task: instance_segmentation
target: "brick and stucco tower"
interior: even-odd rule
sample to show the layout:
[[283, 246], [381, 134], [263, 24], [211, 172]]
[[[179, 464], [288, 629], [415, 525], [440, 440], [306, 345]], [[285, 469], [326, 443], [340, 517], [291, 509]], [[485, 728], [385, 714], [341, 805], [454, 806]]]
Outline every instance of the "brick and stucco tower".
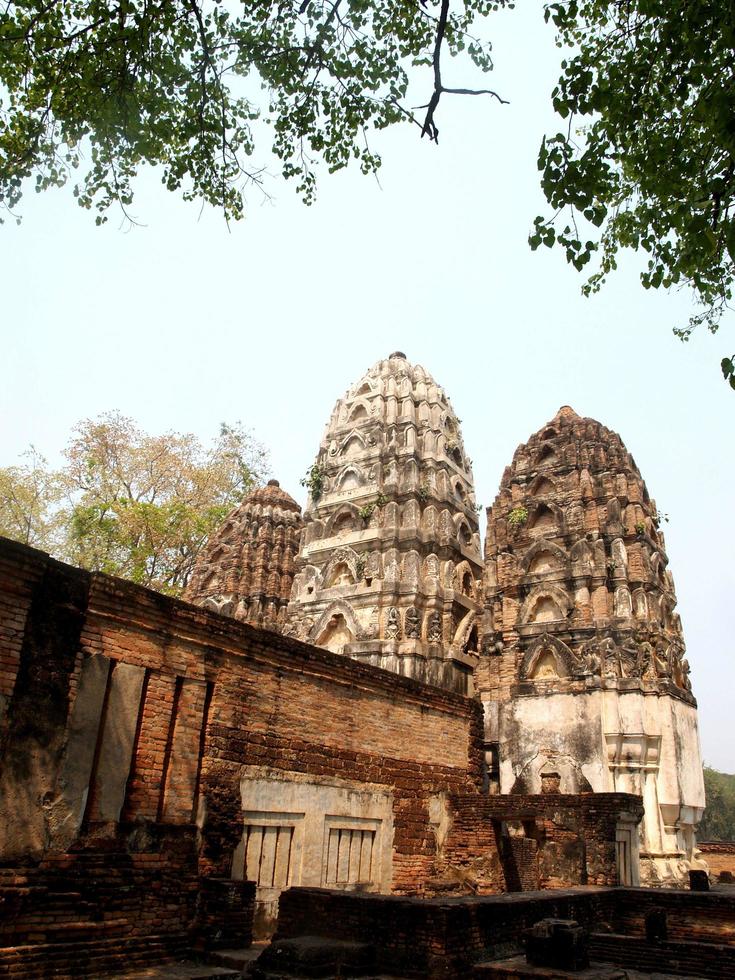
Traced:
[[657, 509], [629, 452], [617, 434], [563, 406], [552, 420], [517, 449], [489, 513], [485, 555], [485, 608], [478, 690], [485, 707], [487, 751], [500, 793], [589, 792], [622, 791], [642, 795], [646, 811], [641, 833], [641, 876], [648, 883], [679, 881], [693, 856], [694, 830], [703, 812], [704, 796], [696, 710], [674, 588]]
[[477, 654], [482, 564], [471, 463], [465, 452], [459, 422], [445, 393], [425, 370], [398, 352], [372, 366], [335, 405], [309, 478], [310, 498], [304, 514], [304, 535], [288, 613], [288, 629], [297, 637], [365, 662], [463, 693], [470, 689]]
[[277, 480], [270, 480], [267, 485], [251, 492], [229, 514], [220, 528], [212, 535], [195, 566], [184, 598], [222, 614], [271, 629], [282, 629], [291, 588], [302, 523], [300, 506], [280, 486]]

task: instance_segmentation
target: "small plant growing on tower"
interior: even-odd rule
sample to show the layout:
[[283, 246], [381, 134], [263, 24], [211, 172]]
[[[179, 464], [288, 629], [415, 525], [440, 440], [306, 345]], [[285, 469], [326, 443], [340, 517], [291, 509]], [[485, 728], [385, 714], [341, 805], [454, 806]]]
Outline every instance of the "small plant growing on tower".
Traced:
[[319, 463], [315, 463], [310, 468], [305, 475], [300, 481], [300, 485], [307, 488], [313, 500], [316, 501], [321, 497], [325, 480], [325, 472], [323, 468]]
[[368, 523], [372, 516], [376, 508], [376, 503], [373, 502], [366, 505], [359, 509], [359, 515], [363, 522]]
[[359, 582], [363, 579], [365, 568], [365, 559], [362, 555], [358, 555], [356, 559], [355, 567], [356, 577], [356, 581]]
[[520, 505], [513, 508], [508, 517], [508, 522], [512, 529], [516, 529], [525, 525], [528, 519], [528, 509], [524, 506]]
[[427, 483], [423, 483], [419, 486], [417, 494], [418, 498], [421, 503], [425, 503], [429, 499], [430, 493], [430, 489]]
[[641, 535], [645, 534], [646, 530], [646, 526], [643, 520], [635, 523], [634, 527], [637, 535], [641, 536]]
[[652, 515], [652, 520], [655, 526], [658, 528], [662, 522], [667, 524], [669, 521], [669, 515], [656, 510]]
[[375, 501], [375, 505], [379, 508], [383, 508], [388, 502], [388, 497], [381, 493], [377, 497]]

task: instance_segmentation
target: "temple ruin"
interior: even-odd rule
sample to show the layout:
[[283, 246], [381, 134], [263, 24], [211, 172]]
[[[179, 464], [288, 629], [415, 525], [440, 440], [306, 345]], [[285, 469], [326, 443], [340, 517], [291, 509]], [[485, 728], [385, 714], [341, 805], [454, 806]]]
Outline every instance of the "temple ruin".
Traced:
[[0, 900], [0, 974], [22, 977], [115, 975], [196, 951], [199, 957], [275, 936], [248, 974], [254, 977], [303, 976], [301, 954], [319, 936], [327, 946], [324, 976], [465, 977], [526, 975], [491, 963], [520, 949], [528, 928], [541, 919], [571, 919], [600, 961], [712, 976], [735, 960], [735, 895], [681, 891], [704, 868], [694, 837], [704, 804], [696, 709], [660, 516], [633, 459], [617, 435], [566, 406], [516, 451], [489, 509], [483, 559], [471, 464], [451, 401], [429, 374], [398, 351], [369, 368], [336, 404], [308, 473], [305, 511], [273, 480], [232, 511], [200, 556], [183, 602], [102, 574], [78, 570], [16, 543], [0, 540]]

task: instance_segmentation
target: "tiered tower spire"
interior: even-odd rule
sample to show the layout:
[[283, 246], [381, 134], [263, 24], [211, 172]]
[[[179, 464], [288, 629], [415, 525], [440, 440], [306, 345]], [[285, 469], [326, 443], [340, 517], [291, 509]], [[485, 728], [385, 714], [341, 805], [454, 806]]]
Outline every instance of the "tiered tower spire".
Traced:
[[462, 692], [468, 692], [477, 655], [482, 565], [471, 463], [464, 448], [459, 421], [442, 389], [421, 366], [410, 364], [399, 351], [371, 367], [336, 404], [307, 481], [310, 493], [304, 516], [305, 527], [288, 615], [288, 627], [295, 635], [348, 656]]
[[660, 516], [635, 463], [618, 436], [593, 419], [581, 418], [567, 406], [517, 450], [489, 510], [485, 557], [485, 605], [482, 658], [478, 671], [478, 688], [485, 707], [489, 758], [499, 760], [499, 791], [506, 793], [629, 791], [643, 796], [645, 809], [642, 867], [648, 880], [677, 881], [681, 862], [692, 858], [693, 832], [704, 805], [696, 710]]

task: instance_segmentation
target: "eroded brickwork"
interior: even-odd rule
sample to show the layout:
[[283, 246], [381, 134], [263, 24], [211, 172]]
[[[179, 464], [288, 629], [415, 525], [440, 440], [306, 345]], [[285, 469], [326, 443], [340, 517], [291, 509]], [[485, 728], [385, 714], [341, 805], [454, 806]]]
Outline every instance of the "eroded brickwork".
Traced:
[[437, 861], [438, 877], [430, 883], [436, 892], [484, 894], [589, 885], [616, 885], [621, 883], [617, 837], [621, 826], [636, 826], [644, 812], [638, 797], [620, 793], [580, 795], [507, 795], [477, 798], [473, 796], [451, 796], [447, 802], [447, 834], [440, 846]]
[[263, 627], [280, 630], [283, 626], [294, 575], [294, 566], [302, 527], [301, 508], [280, 486], [277, 480], [270, 480], [266, 486], [251, 492], [227, 517], [220, 528], [210, 538], [194, 568], [183, 598], [223, 614]]
[[[70, 820], [77, 826], [99, 823], [99, 797], [94, 785], [104, 782], [107, 799], [120, 792], [120, 814], [130, 821], [142, 819], [189, 825], [199, 808], [206, 805], [207, 834], [211, 836], [205, 863], [227, 872], [236, 835], [241, 832], [239, 778], [242, 766], [253, 765], [318, 776], [332, 775], [390, 787], [395, 799], [397, 887], [418, 887], [410, 869], [418, 856], [430, 861], [432, 846], [427, 797], [442, 790], [467, 791], [481, 784], [481, 713], [477, 703], [340, 657], [293, 640], [268, 633], [102, 575], [89, 576], [27, 550], [47, 585], [42, 593], [44, 612], [30, 622], [26, 642], [28, 683], [17, 683], [8, 720], [20, 725], [28, 698], [40, 699], [30, 679], [32, 667], [47, 651], [30, 640], [47, 618], [55, 625], [59, 600], [81, 588], [75, 619], [77, 633], [54, 636], [54, 717], [44, 719], [43, 737], [58, 741], [58, 752], [46, 762], [43, 779], [48, 805], [44, 811], [18, 792], [27, 775], [16, 766], [4, 764], [5, 855], [28, 853], [37, 838], [46, 846], [62, 839]], [[85, 759], [88, 794], [73, 798], [63, 794], [81, 759], [63, 751], [91, 714], [94, 722], [86, 739], [97, 746]], [[98, 771], [112, 730], [119, 734], [125, 723], [131, 735], [126, 770]], [[7, 746], [6, 762], [20, 745], [29, 758], [38, 750], [31, 730]], [[97, 663], [105, 665], [96, 688], [72, 683]], [[113, 695], [119, 675], [136, 694], [117, 707]], [[77, 689], [100, 706], [96, 712], [83, 712]], [[25, 830], [29, 816], [40, 823], [30, 838]], [[64, 813], [78, 803], [84, 812]]]
[[660, 516], [633, 459], [616, 433], [566, 407], [516, 451], [489, 513], [485, 553], [485, 613], [477, 686], [485, 706], [488, 758], [496, 789], [503, 793], [577, 793], [619, 791], [642, 795], [646, 811], [641, 840], [646, 881], [682, 881], [694, 858], [694, 829], [703, 811], [704, 797], [696, 712]]

